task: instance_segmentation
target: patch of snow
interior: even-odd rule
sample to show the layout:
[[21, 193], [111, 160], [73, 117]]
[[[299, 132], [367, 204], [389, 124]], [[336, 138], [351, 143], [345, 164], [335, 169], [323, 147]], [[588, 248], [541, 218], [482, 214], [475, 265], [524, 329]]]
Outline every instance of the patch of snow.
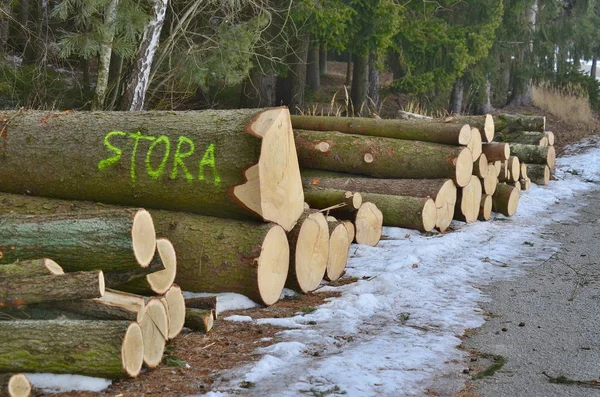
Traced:
[[224, 318], [224, 320], [236, 322], [253, 322], [254, 320], [249, 316], [234, 315]]
[[41, 373], [27, 373], [26, 375], [35, 389], [41, 389], [46, 392], [55, 393], [74, 391], [86, 391], [99, 392], [111, 385], [112, 381], [107, 379], [98, 378], [79, 375], [70, 375]]
[[243, 295], [235, 293], [195, 293], [187, 291], [183, 292], [185, 298], [201, 297], [212, 296], [218, 296], [217, 314], [227, 311], [248, 309], [262, 306]]

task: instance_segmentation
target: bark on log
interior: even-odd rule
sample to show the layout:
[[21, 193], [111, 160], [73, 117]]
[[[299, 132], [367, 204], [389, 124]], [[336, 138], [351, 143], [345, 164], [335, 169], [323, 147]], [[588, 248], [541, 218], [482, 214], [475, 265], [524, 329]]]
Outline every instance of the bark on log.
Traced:
[[533, 145], [538, 146], [549, 146], [549, 139], [547, 135], [543, 132], [535, 131], [521, 131], [517, 132], [513, 132], [499, 135], [495, 138], [497, 142], [505, 142], [525, 144]]
[[470, 178], [473, 166], [472, 154], [468, 148], [443, 145], [431, 143], [376, 137], [369, 137], [331, 132], [300, 130], [294, 130], [300, 164], [304, 167], [366, 175], [382, 178], [453, 178], [459, 186], [465, 186]]
[[518, 189], [513, 186], [508, 185], [503, 183], [499, 183], [495, 192], [492, 198], [493, 200], [493, 211], [501, 213], [506, 216], [512, 216], [516, 212], [518, 205], [520, 194]]
[[534, 116], [516, 115], [502, 114], [504, 115], [494, 116], [493, 118], [496, 134], [501, 134], [522, 131], [538, 131], [543, 132], [545, 129], [545, 116]]
[[[181, 210], [225, 217], [244, 218], [252, 217], [278, 223], [289, 231], [302, 211], [303, 197], [289, 114], [286, 107], [262, 110], [249, 109], [193, 112], [48, 112], [33, 111], [0, 113], [0, 130], [5, 129], [5, 136], [0, 149], [0, 184], [4, 191], [78, 200], [94, 200], [109, 203]], [[73, 164], [77, 165], [76, 172], [71, 172]]]
[[455, 219], [463, 221], [467, 223], [471, 223], [476, 221], [479, 215], [482, 193], [482, 186], [479, 178], [473, 175], [469, 184], [462, 188], [458, 189], [457, 199], [455, 209]]
[[45, 372], [61, 374], [78, 374], [112, 379], [126, 377], [137, 377], [142, 366], [144, 346], [140, 327], [136, 322], [84, 320], [80, 321], [62, 320], [24, 320], [20, 321], [0, 321], [0, 372]]
[[471, 139], [471, 127], [467, 124], [450, 124], [438, 122], [424, 122], [420, 120], [396, 120], [361, 118], [329, 117], [324, 116], [291, 116], [293, 130], [336, 131], [347, 134], [365, 135], [407, 140], [412, 140], [452, 145], [467, 145]]
[[105, 320], [125, 320], [141, 322], [145, 312], [145, 302], [143, 297], [138, 295], [108, 289], [101, 298], [72, 301], [57, 302], [43, 306], [46, 307], [55, 307], [57, 309], [79, 314], [89, 318], [93, 318]]
[[207, 296], [205, 297], [199, 297], [189, 298], [185, 299], [185, 307], [190, 308], [208, 310], [212, 311], [214, 319], [218, 319], [218, 296]]
[[537, 164], [527, 164], [527, 173], [530, 180], [537, 185], [541, 185], [545, 186], [549, 184], [550, 178], [550, 169], [547, 165]]
[[41, 302], [60, 301], [78, 299], [86, 299], [102, 297], [105, 291], [104, 280], [102, 271], [88, 271], [46, 276], [40, 276], [29, 278], [22, 278], [12, 279], [10, 278], [0, 279], [0, 308], [7, 307], [20, 307]]
[[553, 168], [555, 164], [556, 156], [555, 148], [552, 146], [541, 147], [539, 146], [519, 144], [510, 143], [511, 154], [518, 157], [521, 162], [536, 164], [543, 164], [547, 165], [551, 168]]
[[150, 214], [144, 210], [135, 210], [121, 209], [67, 214], [41, 215], [0, 215], [0, 264], [43, 257], [50, 257], [68, 271], [101, 269], [106, 271], [117, 270], [130, 270], [148, 266], [154, 255], [156, 242], [153, 224]]
[[290, 246], [290, 263], [286, 286], [287, 287], [300, 292], [305, 293], [312, 291], [318, 287], [325, 274], [327, 266], [329, 251], [329, 228], [325, 216], [321, 213], [314, 210], [306, 210], [300, 218], [298, 223], [294, 229], [288, 233], [288, 237]]
[[482, 197], [480, 205], [480, 209], [478, 219], [480, 220], [487, 221], [490, 219], [493, 205], [492, 195], [486, 194], [485, 193]]
[[326, 209], [341, 204], [345, 204], [348, 209], [353, 210], [358, 210], [362, 204], [362, 195], [359, 193], [354, 193], [337, 189], [330, 189], [317, 186], [311, 182], [313, 181], [303, 178], [304, 199], [310, 206], [310, 208], [319, 209]]
[[507, 160], [511, 153], [509, 145], [505, 143], [489, 143], [482, 146], [482, 151], [490, 162], [503, 161]]
[[168, 319], [168, 339], [171, 340], [179, 335], [184, 326], [185, 318], [185, 300], [181, 288], [174, 284], [166, 293], [162, 299], [167, 309]]
[[214, 322], [214, 318], [211, 311], [202, 309], [190, 308], [186, 308], [185, 313], [185, 327], [189, 328], [195, 331], [206, 333], [211, 332]]
[[0, 266], [0, 280], [5, 279], [14, 279], [24, 277], [29, 277], [64, 274], [63, 269], [55, 262], [46, 258], [44, 259], [40, 259], [17, 261], [14, 263]]
[[143, 362], [150, 368], [155, 368], [160, 364], [164, 352], [169, 330], [169, 320], [166, 306], [162, 299], [156, 297], [152, 298], [146, 298], [146, 303], [143, 317], [139, 324], [140, 325], [143, 342]]
[[431, 198], [423, 197], [400, 196], [374, 193], [363, 193], [364, 199], [376, 205], [383, 215], [383, 225], [388, 226], [401, 227], [410, 229], [414, 229], [425, 232], [429, 232], [435, 228], [437, 217], [437, 209], [435, 203]]
[[460, 125], [467, 124], [471, 126], [471, 128], [477, 128], [481, 135], [482, 141], [484, 143], [488, 143], [493, 141], [495, 132], [494, 120], [491, 115], [488, 114], [484, 116], [459, 116], [455, 115], [447, 118], [442, 121], [448, 123], [458, 124]]
[[329, 250], [325, 277], [331, 281], [337, 281], [343, 274], [348, 260], [348, 256], [351, 243], [346, 226], [343, 221], [339, 221], [329, 216], [327, 220], [330, 234], [329, 243]]
[[0, 397], [29, 397], [31, 393], [32, 386], [25, 374], [0, 374]]

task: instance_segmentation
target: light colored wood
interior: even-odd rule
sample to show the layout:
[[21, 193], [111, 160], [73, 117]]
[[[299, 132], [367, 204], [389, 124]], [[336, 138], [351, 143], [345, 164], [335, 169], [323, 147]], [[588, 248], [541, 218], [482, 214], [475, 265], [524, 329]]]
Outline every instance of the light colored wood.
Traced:
[[508, 160], [507, 159], [508, 180], [510, 180], [514, 182], [518, 181], [520, 177], [520, 162], [517, 156], [510, 156]]
[[375, 204], [369, 202], [365, 202], [356, 213], [355, 222], [355, 239], [356, 243], [372, 246], [376, 246], [381, 237], [383, 226], [383, 214], [377, 207]]
[[493, 205], [492, 195], [487, 194], [483, 194], [482, 197], [480, 205], [480, 209], [478, 219], [480, 220], [487, 221], [490, 219]]
[[206, 333], [210, 332], [212, 330], [214, 322], [214, 317], [211, 311], [203, 309], [187, 308], [185, 311], [185, 326], [195, 331]]
[[482, 185], [478, 177], [473, 175], [470, 182], [464, 187], [458, 190], [458, 196], [455, 211], [455, 219], [461, 220], [467, 223], [471, 223], [477, 220], [479, 213], [482, 194]]
[[32, 386], [29, 380], [25, 374], [0, 374], [0, 397], [29, 397], [31, 393]]
[[550, 169], [547, 165], [539, 164], [527, 164], [527, 170], [528, 176], [532, 182], [536, 184], [545, 186], [549, 184], [550, 178]]
[[556, 158], [556, 152], [554, 146], [549, 146], [543, 147], [532, 145], [528, 145], [511, 143], [510, 146], [512, 153], [520, 159], [520, 161], [527, 163], [540, 164], [545, 164], [552, 168], [554, 167]]
[[504, 143], [497, 143], [492, 143], [482, 144], [482, 150], [486, 155], [488, 161], [503, 161], [507, 160], [510, 155], [510, 148], [508, 144]]
[[343, 221], [331, 220], [328, 219], [328, 223], [330, 234], [330, 240], [326, 274], [326, 278], [333, 282], [338, 279], [343, 275], [347, 261], [351, 242], [348, 238], [348, 231]]
[[193, 308], [207, 310], [211, 311], [215, 320], [218, 319], [218, 296], [208, 296], [204, 297], [199, 297], [189, 298], [185, 299], [185, 308]]
[[502, 172], [502, 161], [500, 160], [498, 160], [494, 162], [494, 166], [496, 170], [496, 176], [499, 178]]
[[146, 276], [147, 282], [152, 291], [158, 294], [165, 294], [172, 286], [176, 276], [177, 270], [177, 262], [175, 249], [172, 244], [168, 239], [161, 238], [156, 240], [156, 248], [161, 259], [165, 269], [150, 274]]
[[489, 195], [493, 195], [496, 189], [496, 184], [497, 186], [498, 180], [497, 173], [494, 165], [489, 165], [488, 170], [488, 174], [482, 180], [483, 193]]
[[555, 142], [555, 135], [553, 132], [549, 131], [545, 131], [545, 134], [548, 140], [548, 144], [551, 146], [553, 146]]
[[169, 320], [166, 307], [163, 301], [159, 298], [149, 298], [146, 303], [145, 312], [140, 324], [143, 338], [143, 362], [150, 368], [155, 368], [160, 364], [168, 337], [169, 327]]
[[511, 216], [515, 214], [517, 210], [520, 196], [519, 190], [513, 186], [507, 185], [509, 184], [499, 183], [497, 187], [496, 191], [493, 196], [493, 211], [501, 213], [506, 216]]
[[181, 288], [177, 285], [173, 284], [163, 298], [163, 303], [166, 307], [169, 320], [168, 323], [168, 339], [171, 340], [179, 335], [184, 326], [185, 318], [185, 300]]
[[473, 168], [473, 175], [475, 175], [481, 178], [483, 178], [487, 175], [488, 171], [488, 161], [486, 155], [482, 152], [479, 157], [474, 161]]
[[143, 318], [145, 311], [145, 302], [144, 297], [137, 295], [115, 290], [107, 289], [101, 298], [58, 302], [50, 303], [44, 306], [46, 308], [55, 308], [73, 313], [77, 313], [89, 317], [107, 320], [126, 320], [140, 322]]
[[478, 129], [476, 128], [472, 128], [471, 140], [469, 142], [467, 146], [471, 151], [472, 155], [473, 161], [476, 161], [482, 153], [482, 140], [481, 135]]
[[355, 227], [352, 221], [346, 220], [343, 221], [343, 222], [347, 230], [348, 235], [348, 239], [351, 244], [354, 241], [355, 237]]

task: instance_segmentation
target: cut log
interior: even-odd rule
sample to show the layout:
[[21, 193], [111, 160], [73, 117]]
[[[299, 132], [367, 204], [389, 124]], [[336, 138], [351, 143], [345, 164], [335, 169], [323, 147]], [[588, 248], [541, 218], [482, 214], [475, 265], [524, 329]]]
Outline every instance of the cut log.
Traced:
[[490, 219], [493, 205], [492, 195], [486, 194], [485, 193], [482, 197], [480, 205], [480, 209], [478, 219], [480, 220], [487, 221]]
[[334, 131], [350, 134], [374, 136], [406, 140], [420, 141], [452, 145], [467, 145], [471, 139], [471, 127], [466, 124], [451, 124], [436, 122], [424, 122], [420, 120], [394, 120], [362, 118], [327, 117], [319, 116], [292, 116], [292, 125], [295, 130]]
[[429, 232], [435, 228], [438, 215], [435, 203], [431, 198], [425, 197], [400, 196], [374, 193], [363, 193], [364, 199], [376, 205], [383, 215], [383, 225], [413, 229], [425, 232]]
[[158, 366], [162, 360], [169, 331], [169, 320], [166, 307], [163, 301], [159, 298], [147, 298], [144, 314], [140, 323], [141, 332], [143, 340], [143, 362], [150, 368], [154, 368]]
[[525, 144], [539, 146], [549, 146], [549, 141], [548, 136], [544, 132], [534, 131], [520, 131], [518, 132], [513, 132], [504, 134], [500, 134], [496, 137], [496, 141], [500, 142], [515, 143]]
[[0, 240], [3, 244], [0, 248], [0, 264], [43, 257], [50, 257], [58, 263], [67, 271], [102, 269], [106, 271], [129, 270], [148, 266], [154, 255], [156, 242], [154, 227], [150, 214], [144, 210], [119, 209], [115, 210], [96, 211], [65, 214], [41, 215], [0, 215]]
[[355, 239], [355, 227], [352, 221], [346, 220], [343, 221], [348, 233], [348, 239], [351, 244]]
[[432, 143], [376, 137], [369, 137], [331, 132], [300, 130], [295, 130], [296, 146], [301, 167], [368, 175], [380, 178], [453, 178], [459, 186], [464, 186], [468, 181], [472, 172], [473, 164], [472, 154], [468, 148], [436, 144]]
[[80, 321], [64, 320], [24, 320], [20, 321], [0, 321], [0, 372], [44, 372], [62, 374], [76, 374], [113, 379], [125, 377], [136, 377], [139, 373], [142, 365], [144, 348], [140, 327], [136, 322], [85, 320]]
[[475, 160], [473, 166], [473, 175], [475, 175], [481, 178], [485, 178], [487, 176], [489, 167], [487, 158], [485, 154], [481, 153], [478, 159]]
[[520, 164], [519, 158], [516, 156], [510, 156], [507, 162], [508, 179], [511, 181], [515, 182], [519, 180], [520, 178], [521, 169]]
[[486, 143], [493, 142], [495, 132], [494, 119], [489, 113], [484, 116], [460, 116], [454, 115], [443, 120], [447, 123], [464, 124], [469, 124], [473, 128], [477, 128], [481, 135], [482, 142]]
[[[81, 200], [95, 200], [108, 203], [170, 209], [224, 217], [243, 218], [252, 217], [281, 224], [286, 230], [291, 229], [303, 208], [303, 195], [288, 109], [282, 108], [268, 109], [211, 110], [196, 112], [79, 112], [5, 111], [0, 114], [0, 130], [5, 130], [8, 138], [0, 148], [2, 163], [0, 170], [0, 185], [4, 191], [21, 194], [30, 192], [42, 196]], [[72, 172], [73, 165], [77, 166], [76, 172]]]
[[545, 129], [545, 116], [534, 116], [516, 115], [502, 114], [504, 115], [494, 116], [493, 118], [496, 134], [500, 134], [523, 131], [538, 131], [543, 132]]
[[548, 144], [551, 146], [553, 146], [555, 142], [555, 135], [553, 132], [549, 131], [546, 131], [544, 132], [548, 140]]
[[529, 145], [516, 144], [510, 143], [510, 148], [511, 152], [514, 156], [518, 157], [520, 161], [533, 164], [544, 164], [552, 168], [555, 166], [556, 154], [554, 146], [548, 146], [544, 147]]
[[517, 209], [520, 195], [519, 190], [513, 186], [508, 185], [503, 183], [499, 183], [495, 192], [492, 198], [493, 200], [493, 211], [498, 212], [506, 216], [511, 216], [515, 214]]
[[286, 283], [287, 287], [300, 292], [305, 293], [315, 290], [319, 285], [325, 274], [328, 262], [329, 248], [329, 228], [325, 216], [320, 212], [313, 210], [309, 210], [304, 212], [295, 228], [287, 234], [290, 244], [290, 261], [289, 272]]
[[496, 170], [497, 177], [500, 177], [502, 170], [502, 161], [500, 160], [498, 160], [494, 162], [494, 166]]
[[355, 232], [355, 239], [356, 243], [375, 247], [380, 240], [383, 228], [383, 214], [374, 203], [366, 202], [359, 208], [354, 218]]
[[347, 262], [351, 241], [349, 238], [347, 229], [343, 221], [338, 221], [329, 216], [327, 220], [330, 234], [329, 243], [329, 249], [326, 272], [326, 278], [331, 281], [335, 281], [343, 275]]
[[44, 276], [40, 276], [29, 278], [20, 278], [12, 279], [10, 278], [0, 279], [0, 308], [5, 307], [20, 307], [32, 304], [44, 302], [94, 298], [102, 297], [105, 291], [104, 279], [102, 271], [90, 271]]
[[29, 397], [31, 393], [32, 386], [29, 380], [25, 374], [0, 374], [0, 397]]
[[218, 319], [218, 296], [208, 296], [204, 297], [199, 297], [189, 298], [185, 299], [185, 308], [192, 308], [199, 309], [208, 310], [212, 311], [215, 319]]
[[17, 261], [14, 263], [6, 265], [0, 265], [0, 280], [5, 279], [14, 279], [22, 277], [31, 277], [47, 275], [51, 275], [64, 274], [62, 267], [50, 259], [44, 258], [46, 259], [40, 259]]
[[493, 195], [495, 191], [498, 180], [497, 174], [493, 165], [490, 165], [488, 169], [488, 173], [485, 178], [481, 179], [483, 191], [486, 195]]
[[185, 309], [185, 327], [189, 328], [195, 331], [206, 333], [210, 332], [212, 330], [214, 322], [214, 318], [211, 311], [202, 309], [190, 308]]
[[476, 221], [479, 215], [482, 195], [482, 185], [479, 179], [473, 175], [469, 184], [462, 188], [458, 189], [457, 200], [455, 208], [455, 219], [463, 221], [467, 223], [471, 223]]
[[505, 183], [507, 184], [514, 187], [520, 194], [522, 190], [521, 183], [518, 181], [510, 181]]
[[166, 306], [169, 320], [168, 337], [169, 341], [179, 335], [184, 326], [185, 318], [185, 308], [186, 310], [185, 300], [181, 288], [174, 284], [166, 293], [163, 299], [163, 302]]
[[303, 177], [304, 198], [311, 208], [318, 209], [324, 209], [333, 207], [340, 204], [345, 204], [349, 210], [358, 210], [362, 204], [362, 196], [358, 193], [353, 193], [349, 191], [345, 191], [336, 189], [329, 189], [320, 187], [315, 185], [310, 181]]
[[528, 178], [527, 169], [527, 164], [523, 162], [521, 162], [520, 165], [520, 179], [530, 179]]
[[142, 296], [136, 295], [114, 290], [107, 289], [101, 298], [85, 300], [56, 302], [48, 305], [43, 305], [47, 308], [52, 307], [74, 313], [77, 313], [89, 318], [94, 318], [106, 320], [125, 320], [141, 322], [145, 313], [145, 302]]
[[532, 182], [538, 185], [548, 185], [550, 180], [550, 169], [547, 165], [537, 164], [527, 164], [527, 172], [528, 176]]
[[482, 151], [486, 156], [488, 160], [493, 162], [498, 161], [503, 161], [507, 160], [511, 153], [511, 150], [508, 144], [504, 143], [490, 143], [482, 145]]
[[472, 155], [473, 161], [475, 161], [479, 158], [482, 153], [482, 143], [481, 134], [480, 134], [478, 129], [476, 128], [472, 128], [472, 134], [471, 139], [467, 146], [471, 151]]
[[[313, 170], [302, 170], [303, 181], [310, 180], [314, 185], [326, 188], [348, 189], [363, 192], [363, 198], [367, 200], [365, 194], [369, 193], [424, 198], [430, 197], [434, 199], [437, 212], [435, 226], [441, 231], [446, 230], [452, 221], [456, 199], [457, 189], [453, 181], [449, 179], [379, 179], [369, 178], [353, 175]], [[391, 222], [384, 212], [384, 223]], [[422, 223], [423, 227], [427, 222], [423, 218]], [[428, 218], [427, 211], [423, 216]], [[425, 231], [425, 229], [417, 228], [419, 230]], [[378, 202], [373, 202], [379, 206]]]
[[529, 190], [531, 187], [531, 180], [528, 178], [524, 179], [520, 179], [519, 181], [521, 189], [522, 190]]
[[279, 299], [287, 277], [289, 264], [289, 245], [284, 229], [279, 225], [237, 221], [190, 214], [156, 210], [152, 213], [158, 233], [169, 239], [173, 244], [177, 253], [177, 273], [176, 282], [184, 290], [194, 292], [234, 292], [243, 294], [256, 301], [270, 306]]

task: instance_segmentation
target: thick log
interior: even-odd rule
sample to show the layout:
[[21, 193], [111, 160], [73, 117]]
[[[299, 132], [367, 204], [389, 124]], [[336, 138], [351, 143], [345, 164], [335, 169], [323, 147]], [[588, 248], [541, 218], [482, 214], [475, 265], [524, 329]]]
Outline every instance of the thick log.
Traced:
[[64, 320], [24, 320], [20, 321], [0, 321], [0, 372], [45, 372], [61, 374], [76, 374], [113, 379], [125, 377], [137, 377], [142, 366], [144, 346], [140, 327], [136, 322], [84, 320], [80, 321]]
[[303, 178], [304, 199], [310, 206], [310, 208], [319, 209], [326, 209], [341, 204], [345, 204], [349, 210], [358, 210], [362, 204], [362, 197], [360, 193], [353, 193], [349, 191], [345, 191], [336, 189], [329, 189], [317, 186], [307, 179]]
[[471, 223], [476, 221], [479, 215], [482, 195], [482, 185], [479, 178], [473, 175], [469, 184], [462, 188], [458, 189], [457, 199], [455, 209], [455, 219], [463, 221], [467, 223]]
[[482, 151], [486, 156], [489, 162], [503, 161], [507, 160], [511, 153], [509, 145], [505, 143], [490, 143], [482, 145]]
[[481, 137], [483, 143], [488, 143], [493, 141], [495, 132], [494, 121], [491, 115], [488, 114], [484, 116], [462, 116], [454, 115], [443, 120], [446, 123], [452, 123], [461, 125], [464, 124], [469, 124], [473, 128], [477, 128], [480, 133]]
[[464, 186], [468, 181], [472, 172], [473, 164], [472, 155], [469, 148], [443, 145], [432, 143], [376, 137], [369, 137], [326, 131], [295, 130], [294, 134], [300, 163], [302, 167], [367, 175], [382, 178], [453, 178], [459, 186]]
[[285, 286], [299, 292], [306, 293], [315, 290], [319, 285], [325, 274], [327, 267], [329, 251], [329, 228], [325, 216], [320, 212], [313, 210], [306, 210], [299, 219], [298, 223], [294, 229], [288, 233], [288, 237], [290, 246], [290, 263], [288, 276]]
[[349, 134], [375, 136], [405, 140], [421, 141], [451, 145], [467, 145], [471, 138], [471, 127], [466, 124], [451, 124], [429, 121], [425, 122], [420, 120], [396, 120], [361, 118], [327, 117], [318, 116], [291, 116], [293, 130], [336, 131]]
[[0, 280], [5, 279], [14, 279], [22, 277], [31, 277], [49, 275], [65, 274], [62, 267], [50, 259], [44, 258], [45, 259], [40, 259], [17, 261], [14, 263], [0, 266]]
[[356, 243], [372, 246], [376, 246], [380, 240], [383, 228], [383, 215], [382, 213], [375, 204], [367, 201], [361, 206], [354, 216], [355, 238]]
[[185, 317], [185, 309], [186, 309], [184, 296], [180, 287], [176, 285], [173, 285], [166, 293], [162, 299], [167, 309], [168, 319], [168, 339], [171, 340], [178, 336], [184, 327]]
[[206, 333], [211, 332], [214, 322], [214, 318], [211, 311], [202, 309], [192, 308], [186, 308], [185, 313], [185, 327], [189, 328], [195, 331]]
[[480, 205], [480, 209], [478, 217], [479, 220], [487, 221], [490, 219], [493, 205], [492, 195], [486, 194], [485, 193], [482, 197]]
[[76, 299], [85, 299], [102, 297], [105, 291], [103, 272], [96, 270], [97, 271], [81, 272], [26, 278], [20, 278], [12, 279], [10, 278], [0, 279], [0, 308], [7, 307], [20, 307], [41, 302], [60, 301]]
[[543, 147], [532, 145], [527, 145], [510, 143], [511, 154], [519, 158], [521, 162], [536, 164], [544, 164], [552, 168], [555, 166], [556, 154], [554, 146], [549, 146]]
[[488, 173], [485, 177], [481, 179], [482, 189], [482, 193], [489, 195], [493, 195], [495, 191], [498, 180], [497, 174], [494, 165], [489, 165], [488, 169]]
[[527, 174], [530, 180], [534, 183], [538, 185], [542, 185], [544, 186], [549, 184], [550, 178], [550, 169], [547, 165], [539, 164], [527, 164]]
[[343, 275], [347, 262], [351, 241], [349, 237], [347, 229], [343, 221], [339, 221], [332, 217], [328, 217], [327, 220], [330, 234], [329, 243], [329, 248], [327, 264], [325, 276], [329, 281], [335, 281]]
[[543, 132], [545, 129], [545, 116], [534, 116], [516, 115], [502, 114], [504, 115], [494, 116], [493, 118], [496, 134], [503, 134], [512, 132], [527, 131], [538, 131]]
[[495, 138], [497, 142], [505, 142], [525, 144], [540, 146], [549, 146], [549, 139], [546, 133], [538, 131], [521, 131], [517, 132], [513, 132], [499, 135]]
[[499, 183], [497, 187], [496, 191], [492, 197], [493, 201], [493, 211], [501, 213], [506, 216], [512, 216], [516, 212], [518, 205], [520, 194], [518, 189], [513, 186], [508, 185], [503, 183]]
[[141, 329], [144, 347], [143, 352], [143, 362], [150, 368], [154, 368], [158, 366], [162, 360], [163, 355], [168, 338], [169, 326], [169, 319], [166, 306], [162, 299], [157, 297], [145, 298], [146, 302], [143, 317], [139, 324]]
[[29, 397], [31, 393], [32, 386], [25, 374], [0, 374], [0, 397]]
[[119, 209], [65, 214], [41, 215], [0, 215], [0, 265], [20, 260], [50, 257], [68, 271], [101, 269], [106, 271], [117, 270], [129, 270], [148, 266], [154, 255], [156, 242], [154, 227], [150, 214], [144, 210]]
[[102, 297], [94, 299], [90, 299], [82, 300], [57, 302], [43, 306], [46, 308], [53, 307], [62, 310], [82, 315], [88, 318], [93, 318], [105, 320], [125, 320], [141, 322], [145, 312], [145, 302], [143, 297], [138, 295], [107, 289]]
[[473, 175], [475, 175], [481, 178], [485, 178], [487, 176], [489, 167], [488, 164], [487, 156], [483, 153], [482, 152], [478, 159], [475, 160], [473, 166]]
[[473, 161], [475, 161], [481, 156], [482, 152], [482, 139], [478, 129], [476, 128], [472, 128], [472, 136], [467, 146], [471, 151]]
[[302, 212], [303, 197], [288, 108], [257, 110], [249, 109], [191, 112], [56, 112], [26, 111], [0, 113], [0, 130], [4, 131], [3, 143], [0, 147], [0, 185], [5, 192], [80, 200], [94, 200], [109, 203], [196, 212], [208, 215], [238, 218], [252, 217], [281, 224], [288, 231]]

